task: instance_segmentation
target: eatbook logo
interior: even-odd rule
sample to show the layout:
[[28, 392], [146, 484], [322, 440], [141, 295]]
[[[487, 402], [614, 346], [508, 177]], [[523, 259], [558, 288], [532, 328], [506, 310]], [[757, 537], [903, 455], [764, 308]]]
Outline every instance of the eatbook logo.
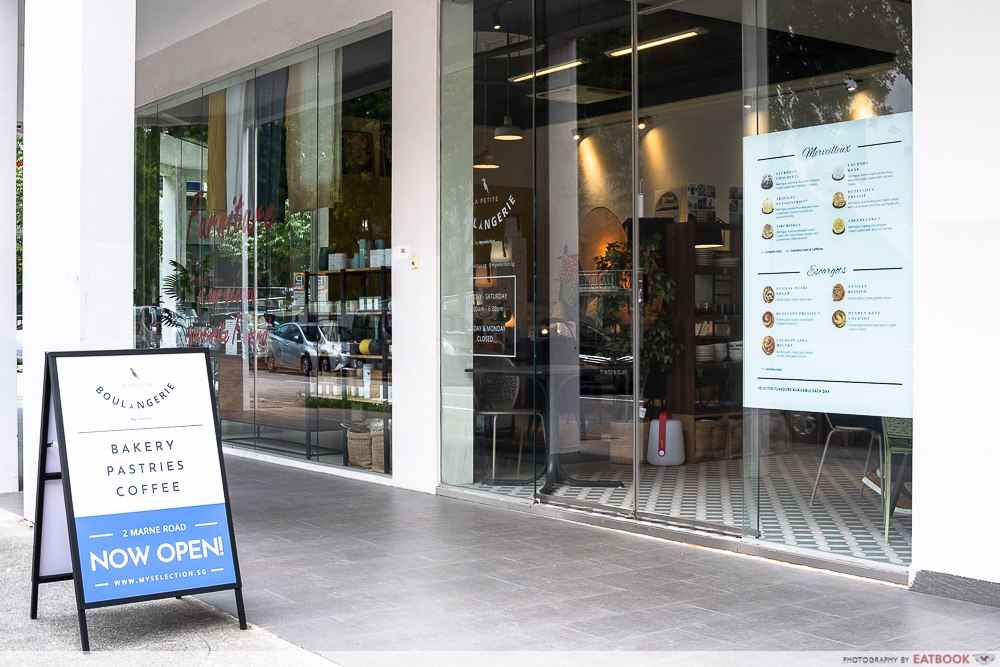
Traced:
[[158, 385], [142, 380], [134, 368], [128, 368], [129, 376], [124, 382], [114, 383], [105, 383], [96, 386], [95, 392], [99, 398], [112, 406], [127, 410], [144, 410], [164, 402], [175, 392], [176, 388], [172, 381]]
[[975, 656], [975, 658], [977, 663], [981, 665], [988, 665], [994, 662], [995, 656], [994, 654], [979, 654]]

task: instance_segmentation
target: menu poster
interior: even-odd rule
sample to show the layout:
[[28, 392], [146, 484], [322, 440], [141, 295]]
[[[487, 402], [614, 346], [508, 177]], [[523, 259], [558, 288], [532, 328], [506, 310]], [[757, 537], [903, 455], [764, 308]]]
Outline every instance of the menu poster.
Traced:
[[905, 113], [748, 137], [744, 138], [745, 291], [744, 402], [747, 407], [909, 417], [912, 412], [912, 114]]
[[239, 587], [239, 574], [205, 350], [145, 350], [79, 353], [50, 353], [60, 443], [65, 459], [63, 472], [68, 478], [70, 540], [77, 563], [78, 588], [84, 604], [93, 605], [123, 600], [149, 599], [185, 591]]
[[480, 356], [516, 357], [516, 307], [517, 299], [516, 276], [512, 275], [477, 277], [473, 278], [474, 290], [473, 315], [473, 355]]

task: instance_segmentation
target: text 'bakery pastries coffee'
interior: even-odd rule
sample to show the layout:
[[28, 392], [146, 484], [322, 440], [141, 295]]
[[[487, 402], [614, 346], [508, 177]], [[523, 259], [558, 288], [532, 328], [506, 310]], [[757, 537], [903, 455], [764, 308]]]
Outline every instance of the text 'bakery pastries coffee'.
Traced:
[[832, 295], [833, 301], [838, 302], [844, 299], [846, 294], [845, 289], [843, 285], [838, 283], [834, 285], [832, 291]]
[[773, 236], [773, 227], [769, 224], [765, 224], [762, 231], [762, 237], [765, 239], [771, 239]]
[[846, 225], [843, 219], [838, 217], [833, 221], [832, 228], [833, 233], [838, 235], [843, 234], [846, 229]]
[[775, 292], [771, 286], [766, 286], [763, 291], [763, 299], [766, 303], [770, 303], [774, 301], [775, 297]]
[[774, 314], [770, 311], [766, 311], [762, 317], [762, 321], [765, 327], [770, 328], [774, 326], [775, 322], [775, 318]]
[[834, 325], [838, 328], [843, 328], [846, 323], [846, 314], [843, 310], [838, 310], [833, 313], [832, 317], [832, 321]]
[[844, 193], [839, 191], [834, 194], [832, 204], [836, 208], [843, 208], [846, 204], [846, 199]]
[[761, 346], [763, 351], [766, 355], [770, 355], [774, 353], [775, 349], [775, 341], [773, 337], [769, 336], [765, 336], [765, 337], [762, 341]]

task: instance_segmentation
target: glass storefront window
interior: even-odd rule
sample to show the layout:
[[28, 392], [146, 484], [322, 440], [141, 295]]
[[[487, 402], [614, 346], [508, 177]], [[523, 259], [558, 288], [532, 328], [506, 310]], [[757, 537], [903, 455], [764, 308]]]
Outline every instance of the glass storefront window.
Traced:
[[224, 441], [263, 451], [385, 473], [391, 472], [392, 415], [391, 136], [391, 29], [386, 22], [288, 56], [216, 84], [138, 111], [136, 126], [136, 347], [205, 347], [210, 349]]
[[[548, 0], [442, 2], [441, 92], [442, 482], [453, 486], [722, 532], [828, 555], [902, 565], [909, 560], [907, 439], [886, 433], [882, 416], [908, 421], [911, 313], [908, 113], [911, 109], [910, 4], [893, 0], [852, 4], [844, 11], [811, 1], [717, 3], [701, 0], [630, 3], [584, 0], [571, 8]], [[862, 351], [875, 345], [888, 381], [863, 373], [843, 375], [864, 366]], [[850, 143], [853, 153], [820, 178], [791, 158], [824, 164]], [[789, 138], [809, 144], [780, 153], [767, 149]], [[840, 401], [832, 387], [852, 387], [861, 400]], [[814, 289], [829, 271], [859, 271]], [[899, 482], [883, 495], [882, 476]], [[876, 144], [891, 147], [869, 160]], [[893, 261], [878, 266], [873, 252]], [[770, 396], [760, 386], [782, 385]]]

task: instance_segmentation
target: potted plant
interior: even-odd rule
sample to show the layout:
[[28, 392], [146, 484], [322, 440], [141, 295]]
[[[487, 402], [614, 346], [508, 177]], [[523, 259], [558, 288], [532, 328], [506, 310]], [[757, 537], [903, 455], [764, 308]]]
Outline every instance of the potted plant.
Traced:
[[[665, 309], [675, 296], [676, 283], [667, 277], [657, 261], [657, 252], [661, 242], [660, 234], [652, 234], [640, 244], [639, 254], [645, 289], [642, 313], [642, 345], [640, 353], [640, 393], [644, 399], [647, 382], [653, 373], [665, 373], [681, 350], [668, 325]], [[632, 293], [631, 289], [632, 250], [630, 241], [608, 243], [603, 255], [593, 258], [602, 280], [601, 284], [611, 286], [597, 300], [595, 316], [598, 325], [610, 334], [610, 340], [605, 351], [609, 357], [618, 359], [633, 356], [632, 341]]]

